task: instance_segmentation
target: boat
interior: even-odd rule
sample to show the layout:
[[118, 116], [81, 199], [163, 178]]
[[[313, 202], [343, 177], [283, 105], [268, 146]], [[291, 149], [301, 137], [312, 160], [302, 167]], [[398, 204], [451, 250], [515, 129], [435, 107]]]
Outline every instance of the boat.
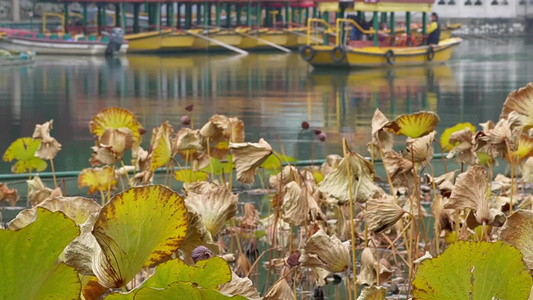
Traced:
[[0, 49], [0, 68], [3, 67], [20, 66], [32, 64], [35, 60], [35, 52], [17, 52]]
[[5, 29], [0, 29], [5, 33], [0, 40], [0, 47], [9, 51], [34, 52], [38, 54], [55, 55], [102, 55], [117, 54], [121, 55], [125, 54], [128, 48], [128, 43], [117, 44], [113, 42], [113, 38], [106, 36], [99, 37], [95, 36], [81, 36], [73, 37], [69, 34], [47, 34]]
[[[394, 27], [386, 31], [379, 31], [377, 18], [379, 13], [385, 14], [390, 13], [393, 24], [394, 13], [402, 10], [407, 12], [407, 21], [406, 28], [411, 28], [410, 19], [410, 12], [423, 12], [423, 29], [425, 28], [426, 14], [432, 10], [433, 0], [377, 0], [370, 2], [359, 0], [354, 0], [349, 11], [357, 11], [372, 12], [374, 16], [374, 29], [371, 31], [363, 29], [360, 25], [352, 19], [342, 18], [337, 18], [335, 29], [326, 20], [309, 18], [307, 32], [308, 37], [307, 44], [299, 49], [301, 58], [315, 67], [356, 68], [366, 68], [408, 66], [444, 63], [450, 59], [455, 48], [463, 41], [459, 38], [450, 38], [439, 41], [438, 45], [425, 45], [424, 35], [411, 35], [411, 30], [400, 36], [395, 35]], [[335, 42], [331, 43], [331, 37], [325, 39], [326, 43], [322, 45], [314, 44], [309, 40], [316, 22], [328, 28], [323, 32], [327, 36], [334, 32]], [[373, 41], [361, 40], [347, 40], [344, 28], [345, 23], [355, 26], [365, 34], [373, 34]]]

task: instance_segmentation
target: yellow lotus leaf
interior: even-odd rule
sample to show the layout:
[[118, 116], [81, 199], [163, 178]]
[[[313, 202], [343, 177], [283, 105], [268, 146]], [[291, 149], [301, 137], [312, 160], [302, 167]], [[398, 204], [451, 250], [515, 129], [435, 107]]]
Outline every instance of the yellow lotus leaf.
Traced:
[[97, 191], [103, 191], [105, 192], [116, 189], [118, 185], [118, 182], [116, 178], [114, 169], [108, 166], [101, 168], [89, 168], [82, 170], [78, 178], [78, 185], [80, 188], [84, 187], [88, 187], [89, 189], [88, 193], [91, 194]]
[[174, 175], [176, 180], [181, 182], [190, 183], [195, 182], [206, 181], [208, 178], [208, 173], [202, 171], [182, 170], [177, 170], [179, 171], [175, 171]]
[[132, 133], [135, 140], [136, 144], [140, 144], [141, 136], [145, 131], [141, 124], [137, 120], [134, 114], [130, 111], [122, 108], [115, 107], [111, 107], [103, 110], [94, 116], [93, 117], [89, 124], [90, 131], [97, 137], [102, 137], [106, 129], [111, 128], [115, 129], [124, 128], [128, 128]]
[[81, 288], [80, 281], [76, 272], [73, 268], [58, 261], [59, 256], [67, 244], [79, 234], [79, 229], [73, 221], [60, 212], [51, 212], [43, 208], [38, 208], [36, 219], [29, 225], [19, 230], [0, 230], [0, 276], [0, 299], [19, 299], [30, 300], [53, 299], [72, 300], [79, 299]]
[[518, 146], [516, 150], [512, 152], [512, 155], [514, 155], [514, 159], [518, 159], [521, 163], [524, 159], [533, 155], [533, 137], [531, 137], [525, 134], [521, 134], [519, 139], [518, 142]]
[[185, 201], [189, 210], [198, 213], [201, 217], [203, 223], [212, 236], [216, 236], [223, 228], [226, 221], [232, 218], [236, 214], [237, 210], [238, 195], [232, 193], [224, 186], [209, 189], [205, 194], [197, 194], [190, 192]]
[[225, 141], [221, 141], [214, 145], [210, 150], [210, 154], [212, 158], [215, 158], [219, 160], [223, 160], [227, 158], [228, 157], [229, 149], [229, 142]]
[[166, 166], [172, 158], [172, 152], [171, 137], [174, 131], [171, 125], [167, 121], [157, 128], [157, 129], [153, 146], [151, 162], [150, 169], [152, 172], [159, 168]]
[[183, 199], [175, 192], [166, 187], [159, 185], [135, 187], [114, 196], [107, 205], [103, 207], [95, 224], [92, 232], [102, 250], [96, 251], [93, 257], [93, 270], [102, 285], [109, 288], [125, 287], [143, 267], [151, 267], [169, 258], [171, 254], [177, 251], [187, 232], [187, 211]]
[[377, 284], [377, 275], [379, 269], [379, 282], [381, 283], [388, 279], [392, 274], [392, 270], [390, 270], [384, 265], [376, 259], [373, 249], [366, 247], [363, 251], [361, 255], [361, 266], [360, 273], [357, 278], [357, 283], [361, 285], [366, 285], [371, 286]]
[[447, 128], [442, 134], [440, 140], [441, 147], [443, 148], [443, 151], [449, 151], [459, 144], [459, 140], [454, 143], [450, 142], [450, 138], [453, 133], [466, 129], [470, 130], [474, 134], [476, 130], [475, 126], [468, 122], [464, 122], [466, 123], [459, 123], [452, 127]]
[[273, 152], [271, 147], [262, 137], [258, 143], [230, 143], [230, 147], [232, 154], [232, 161], [235, 166], [237, 173], [237, 180], [242, 183], [253, 183], [259, 167]]
[[397, 135], [404, 135], [413, 138], [417, 138], [427, 134], [433, 131], [436, 125], [439, 123], [440, 119], [436, 113], [428, 111], [423, 111], [408, 115], [401, 115], [395, 118], [396, 119], [385, 126], [389, 131]]
[[35, 170], [38, 172], [44, 171], [46, 169], [47, 165], [46, 161], [34, 156], [41, 143], [41, 140], [35, 140], [29, 137], [24, 137], [16, 140], [7, 148], [3, 156], [3, 161], [10, 162], [14, 160], [18, 161], [13, 165], [11, 169], [13, 173], [26, 173]]
[[0, 202], [3, 201], [7, 201], [11, 206], [15, 206], [17, 201], [19, 200], [19, 198], [17, 190], [13, 188], [14, 189], [9, 189], [6, 183], [0, 183]]
[[502, 109], [501, 118], [507, 118], [511, 112], [515, 111], [520, 115], [520, 119], [526, 130], [533, 127], [533, 83], [526, 84], [526, 86], [514, 91], [509, 94], [504, 103]]
[[329, 237], [321, 228], [307, 240], [304, 248], [304, 252], [299, 259], [299, 261], [303, 266], [310, 267], [317, 267], [322, 268], [331, 272], [343, 272], [349, 268], [350, 264], [350, 258], [349, 249], [345, 246], [342, 243], [335, 235]]
[[462, 210], [468, 208], [475, 211], [474, 216], [478, 224], [484, 224], [499, 227], [505, 222], [505, 215], [499, 210], [489, 208], [489, 201], [487, 193], [487, 181], [485, 168], [481, 166], [469, 166], [466, 172], [458, 175], [450, 197], [447, 201], [444, 207], [446, 209]]
[[42, 124], [37, 124], [35, 128], [34, 132], [32, 136], [33, 139], [40, 139], [41, 141], [40, 145], [35, 153], [35, 156], [42, 159], [47, 160], [53, 159], [61, 149], [62, 146], [55, 138], [51, 137], [50, 132], [53, 127], [53, 120], [51, 120]]

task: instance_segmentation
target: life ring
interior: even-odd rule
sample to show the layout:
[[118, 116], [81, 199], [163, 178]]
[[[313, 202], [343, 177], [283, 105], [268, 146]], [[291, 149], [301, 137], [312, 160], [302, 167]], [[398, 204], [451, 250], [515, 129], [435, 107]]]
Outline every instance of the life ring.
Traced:
[[435, 52], [432, 46], [428, 46], [427, 55], [427, 57], [428, 61], [432, 61], [434, 59], [435, 53]]
[[395, 55], [393, 51], [392, 50], [388, 50], [385, 54], [385, 56], [389, 65], [393, 65], [395, 62]]
[[301, 54], [302, 59], [308, 62], [312, 60], [314, 57], [316, 53], [316, 50], [312, 47], [308, 45], [304, 45], [299, 48], [300, 56]]
[[332, 60], [337, 63], [341, 63], [346, 57], [346, 50], [342, 47], [338, 46], [334, 48], [333, 47], [331, 54], [330, 52], [331, 58]]

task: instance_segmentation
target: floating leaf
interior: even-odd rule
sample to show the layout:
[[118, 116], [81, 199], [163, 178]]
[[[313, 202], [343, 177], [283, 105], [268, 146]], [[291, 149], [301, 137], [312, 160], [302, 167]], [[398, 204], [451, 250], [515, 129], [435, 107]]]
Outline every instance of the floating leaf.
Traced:
[[461, 299], [484, 300], [491, 299], [522, 300], [528, 298], [533, 280], [522, 260], [522, 256], [518, 250], [511, 246], [500, 241], [495, 243], [483, 242], [466, 242], [460, 241], [454, 243], [442, 254], [433, 259], [425, 260], [419, 266], [413, 282], [413, 293], [414, 299], [425, 300], [423, 299], [440, 300]]
[[171, 137], [173, 133], [173, 129], [171, 125], [167, 121], [157, 128], [155, 139], [150, 167], [150, 171], [154, 171], [159, 168], [167, 165], [172, 157]]
[[453, 144], [450, 143], [450, 138], [453, 133], [460, 131], [464, 129], [469, 129], [473, 134], [476, 130], [475, 126], [468, 122], [464, 122], [466, 123], [459, 123], [452, 127], [447, 128], [442, 134], [440, 140], [441, 147], [443, 148], [443, 151], [449, 151], [459, 144], [459, 142], [457, 142]]
[[520, 250], [523, 255], [524, 260], [529, 268], [529, 269], [533, 269], [533, 212], [524, 210], [519, 210], [512, 214], [508, 219], [501, 233], [502, 240], [510, 244]]
[[157, 185], [132, 188], [114, 196], [108, 204], [102, 208], [99, 217], [94, 226], [93, 233], [101, 248], [101, 252], [95, 254], [95, 260], [93, 260], [93, 270], [102, 285], [111, 288], [124, 286], [145, 266], [154, 266], [162, 260], [166, 259], [178, 249], [187, 232], [187, 212], [183, 199], [175, 192], [163, 186]]
[[408, 115], [401, 115], [395, 118], [395, 120], [386, 125], [385, 128], [397, 135], [404, 135], [413, 138], [417, 138], [422, 136], [433, 131], [435, 127], [438, 123], [440, 119], [436, 113], [428, 111], [423, 111]]
[[175, 171], [174, 175], [176, 180], [182, 182], [188, 183], [195, 182], [206, 181], [208, 178], [208, 173], [200, 171], [184, 170], [178, 170], [180, 171]]
[[145, 131], [141, 124], [137, 120], [134, 114], [130, 111], [122, 108], [115, 107], [111, 107], [103, 110], [94, 116], [93, 117], [89, 124], [90, 132], [100, 138], [108, 128], [117, 129], [125, 127], [129, 129], [133, 134], [133, 136], [137, 144], [141, 144], [140, 143], [141, 136]]
[[101, 168], [88, 168], [83, 170], [80, 174], [78, 178], [78, 185], [80, 188], [85, 187], [89, 187], [89, 194], [95, 193], [97, 191], [107, 192], [108, 191], [113, 190], [118, 186], [118, 182], [115, 176], [115, 172], [113, 168], [108, 166]]
[[13, 173], [26, 173], [35, 170], [38, 172], [44, 171], [46, 169], [47, 165], [46, 161], [34, 156], [41, 143], [40, 139], [35, 140], [30, 137], [24, 137], [16, 140], [7, 148], [3, 156], [3, 161], [10, 162], [14, 160], [18, 161], [13, 165], [11, 169]]
[[159, 289], [146, 287], [139, 290], [135, 296], [135, 300], [159, 300], [178, 299], [177, 296], [181, 300], [224, 300], [228, 299], [239, 300], [249, 300], [242, 296], [227, 296], [214, 289], [200, 288], [196, 287], [192, 282], [175, 282], [165, 289]]
[[[269, 170], [279, 170], [281, 169], [281, 165], [279, 160], [276, 156], [272, 155], [270, 155], [261, 165], [262, 168]], [[287, 163], [287, 162], [291, 163], [297, 161], [298, 160], [289, 156], [283, 155], [275, 151], [274, 151], [279, 157], [283, 163]]]
[[36, 221], [18, 231], [0, 230], [0, 266], [0, 299], [22, 299], [26, 300], [57, 299], [79, 299], [81, 288], [80, 281], [76, 272], [73, 268], [56, 261], [59, 255], [71, 240], [79, 234], [79, 230], [75, 223], [63, 214], [59, 212], [51, 212], [43, 208], [38, 208]]

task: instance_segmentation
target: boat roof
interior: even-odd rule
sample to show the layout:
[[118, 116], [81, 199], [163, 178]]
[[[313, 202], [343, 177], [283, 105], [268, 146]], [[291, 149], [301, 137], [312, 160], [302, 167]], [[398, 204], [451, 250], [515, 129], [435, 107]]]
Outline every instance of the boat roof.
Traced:
[[339, 8], [340, 2], [345, 7], [347, 12], [361, 11], [366, 12], [432, 12], [432, 6], [435, 0], [350, 0], [344, 1], [340, 1], [319, 3], [319, 9], [322, 11], [328, 11], [332, 12], [341, 10]]

